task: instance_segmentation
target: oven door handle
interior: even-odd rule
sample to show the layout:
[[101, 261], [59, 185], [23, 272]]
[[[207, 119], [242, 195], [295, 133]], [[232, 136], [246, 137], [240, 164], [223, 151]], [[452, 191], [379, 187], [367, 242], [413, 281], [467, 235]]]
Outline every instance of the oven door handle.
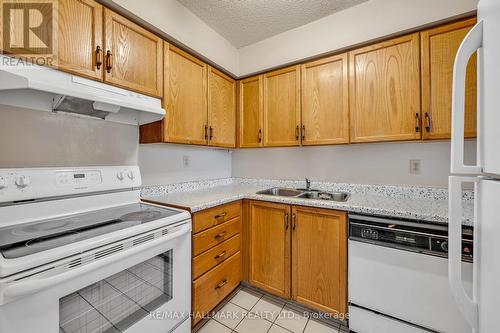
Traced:
[[67, 281], [87, 273], [91, 272], [144, 251], [152, 250], [164, 246], [166, 242], [187, 233], [191, 232], [191, 225], [187, 222], [186, 224], [178, 227], [175, 231], [164, 236], [146, 243], [99, 260], [86, 265], [83, 265], [64, 273], [45, 278], [27, 278], [26, 281], [16, 282], [9, 285], [4, 289], [3, 293], [4, 297], [13, 299], [36, 293], [42, 291], [42, 290]]

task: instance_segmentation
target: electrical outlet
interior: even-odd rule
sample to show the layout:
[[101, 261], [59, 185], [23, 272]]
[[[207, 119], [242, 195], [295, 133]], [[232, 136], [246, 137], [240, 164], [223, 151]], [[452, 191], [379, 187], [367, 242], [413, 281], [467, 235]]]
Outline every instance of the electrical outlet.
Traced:
[[416, 175], [421, 173], [421, 160], [410, 160], [410, 174], [414, 174]]
[[183, 167], [186, 168], [188, 168], [190, 163], [189, 156], [187, 155], [183, 155], [182, 158]]

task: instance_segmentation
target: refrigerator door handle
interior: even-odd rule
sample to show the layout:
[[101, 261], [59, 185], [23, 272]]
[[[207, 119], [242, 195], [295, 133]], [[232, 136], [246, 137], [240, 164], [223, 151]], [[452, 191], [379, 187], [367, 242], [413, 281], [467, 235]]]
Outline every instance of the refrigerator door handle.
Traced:
[[462, 281], [462, 216], [463, 212], [462, 199], [462, 184], [466, 182], [469, 183], [473, 182], [476, 190], [478, 179], [477, 177], [456, 176], [449, 176], [449, 210], [448, 241], [448, 275], [451, 291], [461, 313], [474, 330], [478, 330], [478, 305], [473, 294], [471, 298], [465, 291]]
[[[475, 165], [464, 165], [464, 141], [465, 113], [465, 97], [466, 71], [468, 62], [472, 55], [482, 46], [483, 38], [483, 21], [479, 21], [468, 33], [458, 49], [454, 64], [452, 90], [452, 116], [451, 151], [451, 173], [462, 174], [480, 174], [483, 170], [477, 161]], [[478, 121], [477, 132], [477, 136], [480, 137], [480, 127]]]

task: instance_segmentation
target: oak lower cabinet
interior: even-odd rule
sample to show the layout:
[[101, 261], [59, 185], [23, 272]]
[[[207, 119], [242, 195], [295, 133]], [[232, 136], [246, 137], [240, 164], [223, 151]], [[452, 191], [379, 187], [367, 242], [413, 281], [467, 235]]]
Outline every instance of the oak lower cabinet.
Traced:
[[347, 224], [346, 213], [332, 210], [293, 206], [292, 211], [292, 298], [298, 302], [327, 313], [342, 314], [347, 313]]
[[108, 9], [104, 9], [104, 35], [105, 41], [104, 70], [104, 81], [127, 89], [131, 89], [145, 94], [157, 97], [162, 97], [163, 91], [163, 40], [159, 37], [118, 14]]
[[298, 146], [300, 142], [300, 66], [292, 66], [264, 74], [264, 98], [263, 96], [264, 105], [263, 136], [264, 146]]
[[193, 326], [206, 316], [240, 284], [242, 277], [241, 230], [242, 226], [241, 215], [242, 205], [240, 200], [198, 212], [192, 214], [193, 225], [192, 278], [192, 296]]
[[[451, 102], [453, 69], [456, 53], [463, 39], [476, 22], [476, 18], [472, 18], [431, 29], [421, 32], [422, 89], [423, 135], [424, 139], [449, 139], [451, 135]], [[475, 53], [467, 65], [465, 96], [465, 137], [476, 137], [477, 75], [477, 59]]]
[[349, 52], [350, 84], [349, 96], [350, 102], [350, 134], [351, 142], [370, 142], [412, 140], [421, 139], [420, 76], [419, 33], [415, 33], [354, 50]]
[[302, 79], [301, 100], [302, 105], [301, 120], [301, 144], [305, 145], [344, 144], [349, 142], [348, 67], [348, 55], [344, 53], [304, 64], [301, 67], [302, 71], [301, 75]]
[[256, 201], [251, 201], [249, 205], [248, 240], [249, 245], [248, 272], [248, 282], [253, 285], [276, 295], [286, 298], [290, 298], [309, 307], [325, 312], [335, 314], [345, 314], [347, 310], [347, 213], [339, 211]]
[[286, 298], [290, 298], [290, 238], [291, 234], [290, 219], [290, 206], [281, 204], [254, 201], [250, 203], [249, 240], [249, 282], [258, 287], [273, 294]]

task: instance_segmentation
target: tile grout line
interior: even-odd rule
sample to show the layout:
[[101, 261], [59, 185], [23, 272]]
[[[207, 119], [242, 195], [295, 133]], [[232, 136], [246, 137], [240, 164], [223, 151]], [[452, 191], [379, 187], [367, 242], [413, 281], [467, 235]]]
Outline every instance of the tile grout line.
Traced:
[[[251, 310], [247, 310], [240, 306], [236, 304], [231, 302], [231, 300], [229, 300], [230, 303], [239, 307], [243, 309], [247, 312], [244, 317], [240, 320], [233, 330], [232, 332], [236, 332], [237, 333], [236, 329], [241, 323], [245, 318], [246, 315], [248, 315], [258, 302], [262, 299], [263, 295], [261, 293], [258, 299], [255, 303], [250, 309]], [[245, 289], [240, 289], [239, 288], [238, 293], [241, 291], [244, 291], [249, 294], [257, 297], [256, 295], [244, 290]], [[233, 299], [237, 294], [232, 298]]]

